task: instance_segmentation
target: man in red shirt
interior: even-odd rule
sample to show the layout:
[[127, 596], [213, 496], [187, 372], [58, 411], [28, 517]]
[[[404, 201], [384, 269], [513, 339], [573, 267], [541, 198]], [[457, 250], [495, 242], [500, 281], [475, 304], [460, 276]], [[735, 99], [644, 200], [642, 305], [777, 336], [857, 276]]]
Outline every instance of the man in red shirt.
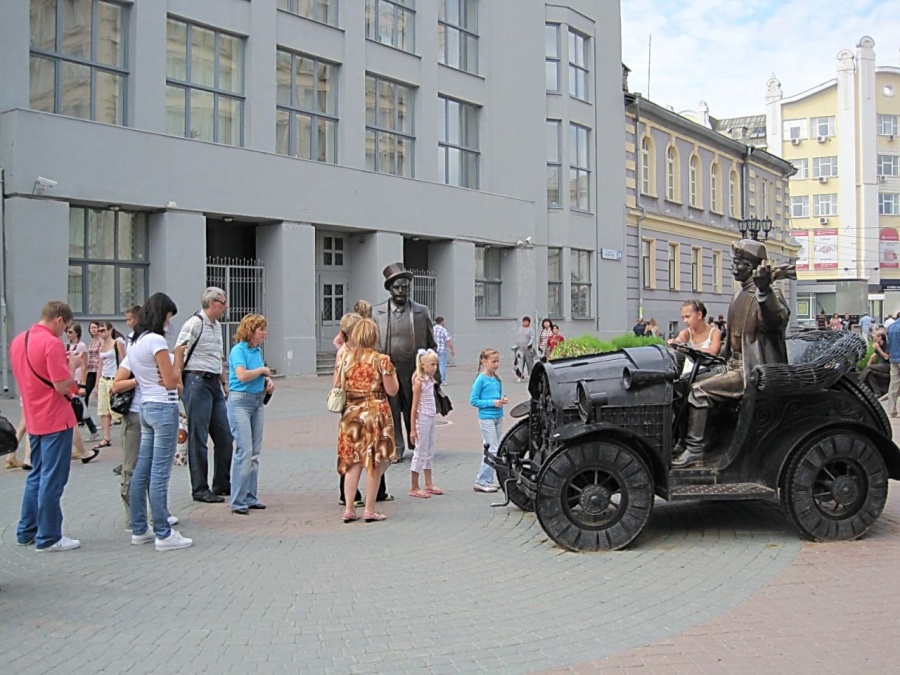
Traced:
[[17, 529], [17, 544], [34, 545], [38, 551], [59, 551], [79, 548], [80, 542], [62, 535], [62, 514], [60, 501], [69, 476], [73, 430], [76, 424], [75, 415], [67, 395], [74, 382], [61, 338], [74, 319], [70, 306], [60, 301], [50, 301], [43, 308], [40, 320], [27, 331], [17, 336], [10, 345], [11, 367], [19, 388], [32, 452], [31, 459], [32, 469], [26, 481], [20, 519]]

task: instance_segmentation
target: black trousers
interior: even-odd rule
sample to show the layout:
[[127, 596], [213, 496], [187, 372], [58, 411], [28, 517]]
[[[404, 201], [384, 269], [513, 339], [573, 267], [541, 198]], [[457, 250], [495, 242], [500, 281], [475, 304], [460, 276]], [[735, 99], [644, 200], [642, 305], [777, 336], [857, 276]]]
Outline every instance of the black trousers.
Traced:
[[[381, 479], [376, 498], [376, 501], [383, 501], [387, 494], [385, 478], [385, 474], [382, 474]], [[344, 489], [344, 482], [345, 476], [341, 473], [339, 483], [339, 499], [347, 503], [345, 498]], [[353, 501], [361, 501], [362, 497], [358, 487]], [[364, 477], [365, 473], [362, 474]]]

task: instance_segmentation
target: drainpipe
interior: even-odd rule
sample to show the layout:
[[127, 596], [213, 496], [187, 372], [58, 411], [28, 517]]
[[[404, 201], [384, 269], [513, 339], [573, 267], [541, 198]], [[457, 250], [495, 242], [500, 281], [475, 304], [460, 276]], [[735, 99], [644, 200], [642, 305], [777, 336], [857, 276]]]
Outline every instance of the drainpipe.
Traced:
[[8, 335], [6, 289], [6, 256], [5, 233], [5, 171], [0, 167], [0, 354], [0, 381], [2, 381], [2, 394], [9, 394], [9, 386]]

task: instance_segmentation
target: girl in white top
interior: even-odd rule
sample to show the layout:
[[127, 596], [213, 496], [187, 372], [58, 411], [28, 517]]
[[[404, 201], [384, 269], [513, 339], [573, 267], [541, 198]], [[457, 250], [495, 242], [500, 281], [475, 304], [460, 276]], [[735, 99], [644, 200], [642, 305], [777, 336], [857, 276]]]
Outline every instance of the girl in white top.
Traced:
[[[439, 361], [437, 353], [432, 350], [420, 349], [417, 354], [416, 369], [412, 379], [413, 394], [412, 398], [410, 439], [415, 443], [415, 449], [411, 464], [411, 487], [409, 496], [428, 499], [431, 495], [440, 495], [444, 493], [432, 483], [432, 470], [435, 451], [435, 425], [436, 405], [434, 391], [434, 375], [438, 367]], [[424, 472], [425, 487], [423, 491], [419, 486], [419, 475]]]
[[[707, 309], [704, 303], [696, 299], [692, 299], [684, 302], [681, 308], [681, 315], [686, 327], [674, 339], [670, 340], [669, 344], [679, 343], [698, 350], [714, 355], [718, 355], [722, 343], [721, 332], [716, 326], [706, 323]], [[682, 372], [682, 376], [689, 374], [693, 368], [693, 359], [687, 358]]]
[[[131, 373], [141, 393], [140, 421], [141, 425], [141, 442], [130, 490], [132, 544], [138, 545], [154, 541], [157, 552], [189, 547], [193, 542], [171, 528], [168, 522], [167, 496], [173, 458], [176, 450], [179, 417], [178, 392], [184, 353], [184, 347], [176, 349], [174, 366], [164, 337], [172, 316], [178, 311], [175, 304], [166, 294], [158, 293], [150, 297], [141, 309], [128, 354]], [[153, 518], [153, 530], [148, 527], [146, 501], [148, 497]], [[121, 368], [116, 376], [119, 381], [127, 379], [128, 372]]]
[[100, 362], [100, 371], [98, 375], [98, 400], [97, 411], [100, 418], [102, 430], [102, 441], [92, 448], [97, 451], [111, 445], [110, 434], [112, 419], [112, 412], [109, 406], [109, 395], [119, 362], [124, 358], [125, 350], [123, 345], [115, 339], [113, 325], [109, 322], [99, 322], [98, 335], [101, 340], [99, 356]]

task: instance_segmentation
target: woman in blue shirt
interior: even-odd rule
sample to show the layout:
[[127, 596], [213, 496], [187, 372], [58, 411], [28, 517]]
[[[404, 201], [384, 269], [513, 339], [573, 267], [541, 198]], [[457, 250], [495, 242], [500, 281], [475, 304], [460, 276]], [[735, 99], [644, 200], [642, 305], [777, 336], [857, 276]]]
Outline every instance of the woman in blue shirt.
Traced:
[[265, 365], [260, 347], [267, 334], [267, 322], [264, 316], [257, 314], [249, 314], [242, 319], [234, 336], [235, 344], [229, 355], [229, 394], [227, 402], [227, 410], [230, 428], [235, 441], [235, 448], [231, 470], [231, 507], [234, 514], [248, 515], [250, 509], [263, 509], [267, 507], [257, 499], [259, 459], [263, 440], [264, 396], [275, 391], [269, 368]]

